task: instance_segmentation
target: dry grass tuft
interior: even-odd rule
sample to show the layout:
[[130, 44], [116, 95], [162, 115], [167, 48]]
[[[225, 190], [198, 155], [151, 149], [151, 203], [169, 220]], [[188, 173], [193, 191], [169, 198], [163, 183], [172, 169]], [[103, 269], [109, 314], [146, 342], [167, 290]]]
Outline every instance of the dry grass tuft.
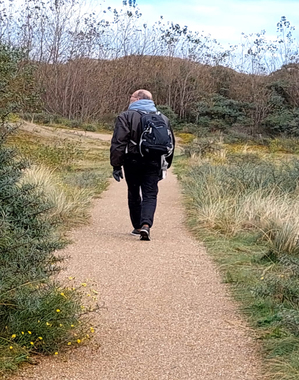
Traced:
[[93, 195], [93, 191], [89, 189], [81, 189], [74, 187], [69, 187], [62, 182], [59, 177], [54, 171], [43, 166], [33, 166], [26, 170], [22, 179], [22, 183], [31, 184], [38, 187], [47, 201], [51, 203], [53, 206], [49, 213], [51, 217], [58, 218], [64, 222], [65, 226], [72, 226], [86, 223], [89, 217], [89, 208]]

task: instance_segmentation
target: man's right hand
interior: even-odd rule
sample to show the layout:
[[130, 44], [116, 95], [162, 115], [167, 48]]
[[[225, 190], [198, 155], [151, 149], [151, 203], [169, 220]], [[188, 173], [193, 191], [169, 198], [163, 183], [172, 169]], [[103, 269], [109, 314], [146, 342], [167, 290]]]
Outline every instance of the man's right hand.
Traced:
[[113, 176], [116, 181], [120, 182], [120, 179], [123, 179], [123, 175], [122, 168], [120, 167], [113, 167]]

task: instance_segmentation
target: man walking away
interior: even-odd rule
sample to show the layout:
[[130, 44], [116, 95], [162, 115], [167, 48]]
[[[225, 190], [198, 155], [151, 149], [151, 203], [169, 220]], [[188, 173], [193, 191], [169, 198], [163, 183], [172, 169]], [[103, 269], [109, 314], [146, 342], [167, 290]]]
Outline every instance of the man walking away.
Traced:
[[158, 186], [158, 182], [163, 176], [162, 169], [166, 167], [170, 168], [173, 157], [175, 140], [168, 118], [158, 112], [152, 98], [152, 94], [146, 90], [141, 89], [134, 92], [130, 98], [130, 104], [128, 110], [121, 113], [116, 120], [113, 136], [111, 141], [110, 156], [110, 162], [113, 167], [113, 176], [115, 180], [119, 182], [123, 177], [122, 166], [124, 169], [125, 177], [128, 189], [128, 203], [131, 221], [134, 229], [132, 235], [140, 236], [140, 240], [150, 240], [150, 228], [152, 227], [157, 203]]

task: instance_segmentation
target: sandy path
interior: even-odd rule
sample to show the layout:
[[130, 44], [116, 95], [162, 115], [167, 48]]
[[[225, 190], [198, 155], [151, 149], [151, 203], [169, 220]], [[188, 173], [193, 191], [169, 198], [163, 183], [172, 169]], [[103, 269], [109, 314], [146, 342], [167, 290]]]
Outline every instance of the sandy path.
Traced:
[[41, 135], [44, 137], [48, 137], [53, 138], [54, 135], [56, 138], [60, 138], [79, 139], [84, 138], [99, 139], [105, 141], [111, 141], [111, 134], [107, 133], [100, 133], [87, 131], [83, 131], [79, 129], [75, 129], [55, 128], [36, 124], [24, 121], [20, 126], [20, 129], [31, 133], [37, 135]]
[[63, 380], [203, 380], [257, 380], [261, 371], [256, 345], [250, 338], [248, 332], [214, 266], [199, 243], [190, 235], [184, 226], [179, 185], [174, 175], [170, 172], [167, 179], [161, 182], [155, 223], [152, 229], [152, 242], [143, 242], [128, 234], [131, 230], [127, 208], [125, 183], [112, 182], [102, 199], [96, 200], [93, 208], [91, 224], [71, 232], [74, 243], [66, 248], [65, 253], [71, 256], [66, 275], [76, 276], [83, 281], [88, 278], [96, 280], [100, 296], [106, 307], [96, 317], [97, 328], [94, 339], [87, 345], [71, 351], [66, 355], [42, 359], [40, 365], [27, 367], [16, 379]]

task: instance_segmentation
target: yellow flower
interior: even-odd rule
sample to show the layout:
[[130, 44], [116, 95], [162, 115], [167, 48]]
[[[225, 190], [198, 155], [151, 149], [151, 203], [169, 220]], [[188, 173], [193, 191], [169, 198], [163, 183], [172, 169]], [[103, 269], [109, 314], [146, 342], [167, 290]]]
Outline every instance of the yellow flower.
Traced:
[[261, 277], [261, 280], [265, 279], [263, 278], [265, 277]]
[[13, 346], [8, 347], [11, 349], [13, 349]]
[[89, 340], [90, 337], [89, 334], [86, 334], [86, 336]]
[[68, 277], [69, 280], [73, 280], [75, 278], [71, 276]]
[[82, 286], [85, 287], [88, 285], [85, 283], [81, 283]]
[[11, 338], [13, 339], [16, 338], [16, 334], [12, 334]]
[[31, 331], [27, 331], [29, 332], [27, 333], [31, 335], [33, 333]]
[[62, 292], [59, 294], [65, 298], [67, 298], [63, 292]]
[[73, 343], [69, 342], [66, 344], [70, 346], [70, 345]]
[[79, 339], [77, 339], [77, 343], [80, 344], [81, 342], [81, 340]]
[[32, 342], [29, 343], [32, 345], [34, 345], [34, 343]]
[[60, 309], [56, 309], [56, 312], [59, 313], [60, 311]]
[[73, 328], [74, 326], [72, 323], [71, 327]]
[[56, 351], [54, 355], [58, 355], [58, 351], [57, 353]]
[[90, 327], [90, 328], [91, 333], [95, 333], [93, 332], [95, 331], [93, 327]]
[[24, 332], [22, 330], [21, 334], [24, 335]]
[[42, 337], [38, 337], [39, 340], [43, 340], [43, 338]]
[[50, 326], [52, 325], [48, 322], [46, 322], [47, 327], [48, 326]]
[[61, 324], [58, 326], [63, 327], [63, 324], [59, 323]]

